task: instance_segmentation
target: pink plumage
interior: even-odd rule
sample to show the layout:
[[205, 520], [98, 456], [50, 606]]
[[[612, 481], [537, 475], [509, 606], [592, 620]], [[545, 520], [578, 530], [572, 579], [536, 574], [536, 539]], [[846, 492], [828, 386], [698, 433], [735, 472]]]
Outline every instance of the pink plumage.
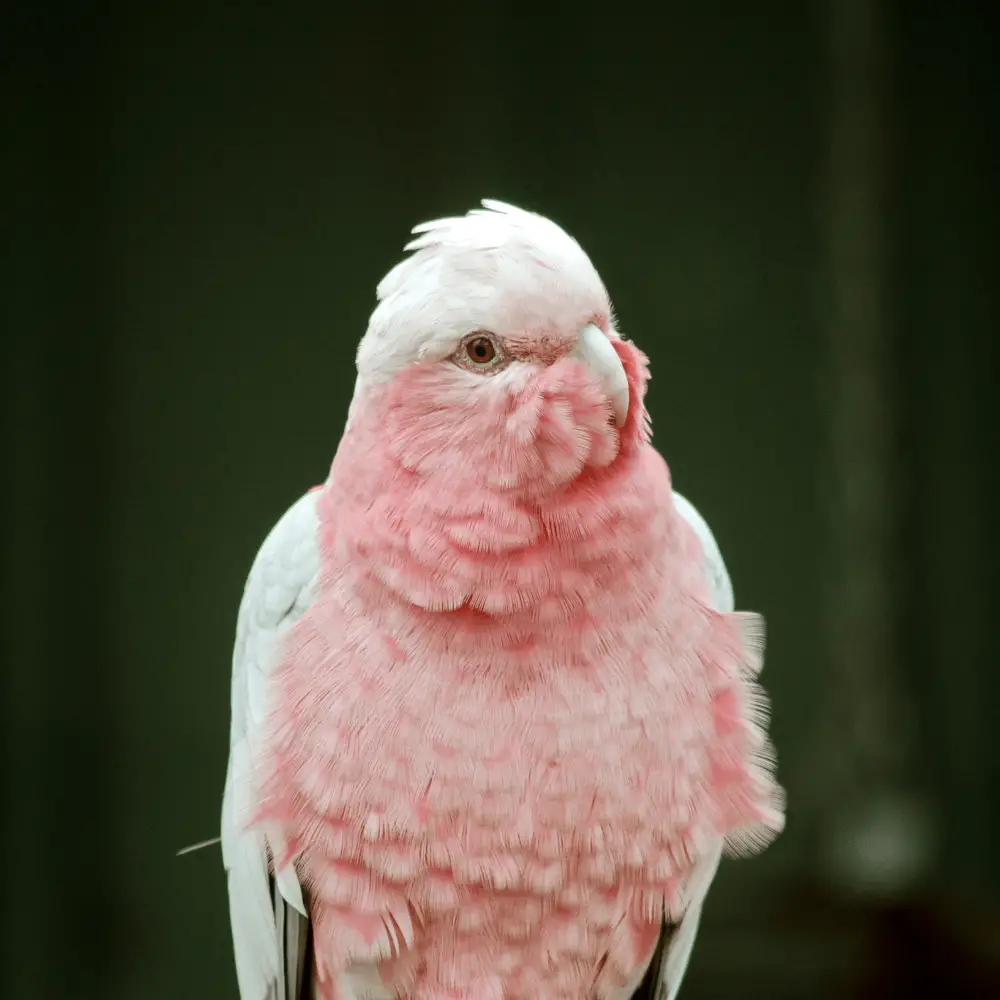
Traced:
[[[646, 358], [615, 332], [604, 287], [576, 244], [545, 220], [510, 208], [481, 241], [447, 236], [462, 220], [440, 224], [384, 287], [373, 325], [349, 424], [317, 502], [321, 567], [317, 597], [287, 635], [273, 679], [266, 737], [257, 764], [261, 804], [255, 816], [281, 866], [292, 862], [309, 893], [317, 978], [324, 995], [336, 999], [339, 972], [359, 962], [377, 962], [382, 981], [416, 1000], [580, 1000], [614, 995], [650, 957], [664, 918], [684, 914], [694, 867], [721, 837], [736, 849], [759, 849], [782, 827], [782, 802], [762, 721], [764, 698], [753, 679], [761, 664], [763, 629], [758, 616], [712, 609], [698, 538], [674, 506], [668, 467], [650, 444]], [[605, 385], [572, 351], [579, 329], [592, 323], [609, 339], [628, 380], [627, 418], [616, 426]], [[395, 319], [431, 310], [435, 293], [455, 333], [432, 350], [391, 346]], [[469, 335], [486, 329], [504, 362], [481, 372], [455, 361]], [[499, 303], [490, 326], [477, 314], [461, 326], [462, 298], [478, 291]]]

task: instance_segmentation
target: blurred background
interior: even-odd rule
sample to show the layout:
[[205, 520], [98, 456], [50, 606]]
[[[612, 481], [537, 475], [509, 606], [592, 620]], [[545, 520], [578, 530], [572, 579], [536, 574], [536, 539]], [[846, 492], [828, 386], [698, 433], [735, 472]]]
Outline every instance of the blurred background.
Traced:
[[0, 996], [13, 999], [236, 1000], [223, 872], [217, 846], [177, 859], [177, 848], [216, 834], [228, 739], [229, 659], [240, 590], [258, 545], [287, 504], [326, 475], [347, 412], [354, 358], [380, 276], [399, 259], [410, 225], [498, 197], [552, 216], [581, 241], [607, 282], [624, 331], [652, 357], [651, 412], [676, 482], [711, 522], [734, 577], [738, 605], [765, 613], [770, 629], [767, 683], [789, 807], [787, 832], [759, 859], [725, 862], [710, 901], [682, 998], [1000, 997], [1000, 673], [996, 661], [997, 531], [987, 486], [996, 458], [995, 118], [997, 16], [991, 3], [856, 0], [660, 5], [395, 4], [97, 3], [19, 5], [3, 15], [3, 468], [3, 912]]

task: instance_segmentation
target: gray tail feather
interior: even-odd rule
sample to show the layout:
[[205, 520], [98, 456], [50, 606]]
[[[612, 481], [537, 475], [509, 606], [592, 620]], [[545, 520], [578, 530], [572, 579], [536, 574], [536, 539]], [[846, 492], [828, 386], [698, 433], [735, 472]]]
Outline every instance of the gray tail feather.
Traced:
[[284, 962], [277, 1000], [312, 1000], [312, 968], [313, 964], [311, 922], [285, 901], [278, 890], [275, 880], [272, 876], [269, 881], [276, 926], [282, 935], [281, 950]]
[[643, 979], [632, 996], [631, 1000], [663, 1000], [662, 982], [663, 966], [669, 943], [677, 929], [678, 925], [664, 920], [658, 942]]

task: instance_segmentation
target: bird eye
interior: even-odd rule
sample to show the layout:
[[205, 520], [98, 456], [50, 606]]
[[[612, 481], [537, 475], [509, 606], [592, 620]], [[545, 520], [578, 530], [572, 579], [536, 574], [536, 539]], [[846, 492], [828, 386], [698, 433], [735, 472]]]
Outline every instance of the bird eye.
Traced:
[[450, 359], [461, 368], [481, 374], [491, 373], [501, 370], [506, 364], [508, 360], [504, 350], [503, 341], [487, 330], [478, 330], [463, 337]]
[[468, 359], [476, 365], [487, 365], [494, 361], [497, 355], [496, 347], [490, 338], [483, 336], [478, 336], [466, 342], [465, 351]]

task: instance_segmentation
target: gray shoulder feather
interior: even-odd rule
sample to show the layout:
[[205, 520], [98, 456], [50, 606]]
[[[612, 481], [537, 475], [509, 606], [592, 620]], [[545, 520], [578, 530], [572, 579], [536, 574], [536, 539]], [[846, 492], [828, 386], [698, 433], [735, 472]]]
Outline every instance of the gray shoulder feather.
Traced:
[[[659, 997], [669, 1000], [676, 999], [691, 957], [704, 903], [720, 863], [724, 842], [720, 839], [718, 844], [706, 853], [693, 872], [687, 891], [689, 902], [683, 917], [677, 925], [664, 931], [670, 935], [664, 951], [660, 975]], [[734, 611], [734, 595], [731, 580], [717, 543], [706, 521], [687, 499], [675, 491], [673, 497], [675, 508], [693, 529], [701, 544], [705, 573], [715, 610], [722, 612]]]
[[241, 1000], [298, 1000], [309, 924], [301, 890], [291, 865], [275, 879], [269, 872], [269, 848], [263, 833], [245, 827], [257, 799], [252, 770], [254, 754], [268, 707], [269, 676], [280, 657], [280, 643], [286, 631], [306, 611], [314, 596], [321, 563], [317, 537], [316, 493], [307, 493], [284, 514], [264, 541], [250, 571], [239, 612], [233, 657], [230, 754], [223, 800], [221, 838], [224, 865], [227, 871], [234, 955]]

